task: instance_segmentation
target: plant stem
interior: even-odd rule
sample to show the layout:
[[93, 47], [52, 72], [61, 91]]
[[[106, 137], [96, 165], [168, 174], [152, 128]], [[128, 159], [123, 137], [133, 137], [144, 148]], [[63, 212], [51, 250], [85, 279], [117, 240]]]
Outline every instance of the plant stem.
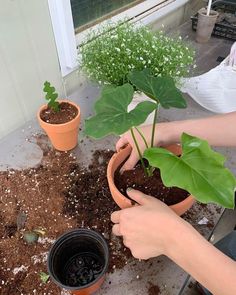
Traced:
[[[153, 122], [152, 127], [151, 145], [152, 148], [154, 145], [155, 130], [155, 126], [158, 112], [159, 108], [159, 103], [157, 103], [157, 108], [155, 110]], [[153, 171], [156, 169], [152, 169], [154, 168], [150, 166], [150, 163], [147, 168], [148, 174], [148, 176], [152, 176], [153, 175]]]
[[153, 147], [154, 143], [155, 129], [155, 125], [157, 117], [159, 107], [159, 103], [157, 103], [157, 108], [155, 110], [153, 122], [152, 131], [151, 143], [151, 147]]
[[133, 128], [129, 129], [131, 130], [131, 134], [136, 147], [137, 151], [138, 152], [142, 167], [143, 167], [145, 175], [148, 176], [148, 172], [143, 160], [142, 155], [140, 150], [136, 139], [133, 131]]
[[140, 130], [136, 127], [135, 128], [142, 138], [146, 147], [147, 149], [148, 147], [148, 145], [146, 140], [144, 136]]

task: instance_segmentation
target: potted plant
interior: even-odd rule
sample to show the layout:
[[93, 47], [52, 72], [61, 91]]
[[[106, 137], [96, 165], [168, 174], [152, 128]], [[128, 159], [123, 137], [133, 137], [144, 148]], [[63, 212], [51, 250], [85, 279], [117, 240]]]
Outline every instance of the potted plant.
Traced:
[[65, 151], [73, 149], [77, 145], [78, 139], [78, 135], [80, 120], [80, 110], [79, 106], [72, 102], [67, 100], [61, 100], [57, 101], [58, 95], [55, 91], [55, 89], [47, 80], [44, 84], [43, 90], [46, 94], [45, 98], [48, 100], [48, 104], [42, 106], [39, 110], [37, 114], [40, 126], [44, 129], [48, 136], [54, 148], [60, 151]]
[[[224, 157], [210, 148], [207, 142], [198, 138], [187, 134], [183, 134], [181, 140], [182, 152], [181, 156], [176, 155], [170, 150], [153, 146], [155, 131], [155, 119], [153, 123], [151, 146], [148, 146], [147, 142], [138, 127], [153, 110], [157, 113], [159, 106], [166, 108], [174, 107], [179, 108], [186, 108], [186, 103], [180, 92], [175, 85], [174, 79], [170, 77], [155, 77], [150, 70], [146, 69], [142, 71], [134, 71], [128, 74], [126, 78], [130, 82], [120, 86], [108, 86], [103, 88], [101, 95], [95, 106], [96, 114], [85, 121], [85, 133], [95, 138], [100, 138], [110, 134], [120, 135], [129, 130], [130, 130], [138, 152], [145, 176], [152, 177], [155, 168], [159, 168], [161, 172], [161, 176], [163, 183], [166, 187], [177, 187], [186, 190], [198, 200], [204, 203], [210, 202], [214, 202], [229, 208], [234, 208], [234, 192], [236, 185], [236, 181], [234, 176], [228, 169], [224, 167]], [[130, 200], [123, 194], [117, 190], [114, 180], [115, 169], [118, 169], [122, 163], [130, 153], [130, 146], [119, 153], [114, 155], [112, 163], [108, 165], [108, 172], [113, 175], [108, 175], [109, 186], [111, 190], [115, 187], [115, 192], [111, 191], [113, 198], [120, 207], [124, 208], [132, 205]], [[143, 92], [153, 101], [140, 102], [132, 111], [128, 112], [128, 106], [132, 100], [135, 88]], [[193, 201], [193, 197], [189, 197], [184, 200], [184, 208], [180, 208], [180, 204], [171, 207], [179, 214], [183, 214], [187, 207], [192, 205]], [[138, 144], [135, 137], [134, 128], [140, 134], [147, 148], [143, 156], [140, 152]], [[148, 160], [148, 164], [145, 163], [144, 159]], [[118, 154], [122, 155], [120, 160]]]
[[[162, 31], [154, 32], [147, 26], [142, 26], [124, 20], [117, 23], [112, 23], [99, 27], [97, 31], [92, 32], [81, 46], [80, 49], [79, 59], [80, 69], [86, 74], [88, 78], [103, 85], [112, 85], [121, 86], [129, 82], [127, 76], [130, 71], [138, 70], [140, 71], [149, 68], [152, 74], [157, 77], [168, 76], [174, 77], [176, 83], [180, 78], [187, 75], [190, 67], [193, 63], [194, 52], [192, 48], [182, 41], [180, 37], [173, 38], [165, 35]], [[150, 100], [145, 94], [135, 89], [135, 93], [132, 101], [128, 107], [129, 111], [133, 109], [137, 104], [143, 101]], [[154, 112], [147, 117], [146, 123], [150, 124], [153, 120]]]

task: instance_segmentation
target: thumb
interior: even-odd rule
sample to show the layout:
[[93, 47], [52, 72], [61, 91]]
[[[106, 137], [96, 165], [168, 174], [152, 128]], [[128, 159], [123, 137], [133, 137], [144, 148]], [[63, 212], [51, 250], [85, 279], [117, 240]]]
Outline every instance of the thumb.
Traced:
[[137, 190], [131, 189], [133, 188], [128, 188], [127, 191], [128, 196], [133, 200], [135, 201], [140, 205], [144, 205], [148, 203], [153, 198]]

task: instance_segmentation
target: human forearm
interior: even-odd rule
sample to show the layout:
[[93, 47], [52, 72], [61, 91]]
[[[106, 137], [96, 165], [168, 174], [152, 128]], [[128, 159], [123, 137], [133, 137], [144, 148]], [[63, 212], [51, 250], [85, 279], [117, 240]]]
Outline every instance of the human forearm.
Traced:
[[156, 125], [156, 135], [158, 144], [159, 144], [158, 133], [158, 127], [160, 134], [161, 140], [161, 144], [166, 145], [171, 143], [175, 143], [180, 141], [181, 136], [183, 132], [187, 133], [191, 135], [199, 137], [208, 141], [210, 145], [219, 146], [236, 146], [236, 134], [235, 130], [236, 126], [236, 112], [232, 112], [227, 114], [214, 116], [200, 119], [185, 120], [181, 121], [177, 121], [165, 123], [160, 123]]
[[[208, 141], [210, 145], [217, 146], [236, 146], [236, 134], [235, 130], [236, 126], [236, 112], [214, 116], [201, 119], [195, 119], [179, 121], [159, 123], [156, 123], [154, 143], [155, 146], [166, 146], [175, 143], [179, 143], [183, 132], [184, 132]], [[127, 170], [132, 169], [139, 159], [139, 156], [137, 150], [130, 132], [127, 132], [119, 139], [116, 145], [116, 149], [118, 150], [128, 143], [133, 147], [130, 157], [127, 160], [121, 170]], [[149, 146], [151, 145], [152, 129], [152, 125], [148, 125], [143, 127], [139, 128], [146, 140]], [[140, 134], [135, 129], [135, 136], [142, 154], [146, 148], [146, 146]]]
[[184, 221], [182, 221], [176, 225], [176, 231], [171, 237], [166, 253], [170, 258], [209, 290], [215, 295], [229, 295], [236, 294], [236, 283], [235, 279], [236, 273], [236, 263], [222, 253], [208, 242], [196, 231], [188, 224]]

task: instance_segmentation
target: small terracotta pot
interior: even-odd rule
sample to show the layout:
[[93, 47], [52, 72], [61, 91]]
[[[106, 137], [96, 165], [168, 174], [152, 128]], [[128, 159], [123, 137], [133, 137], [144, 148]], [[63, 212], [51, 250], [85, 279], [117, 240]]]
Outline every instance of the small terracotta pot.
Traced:
[[48, 271], [51, 278], [57, 285], [75, 295], [90, 295], [97, 291], [101, 286], [104, 281], [109, 261], [109, 252], [107, 244], [103, 237], [95, 231], [87, 229], [77, 229], [68, 232], [59, 237], [53, 245], [49, 252], [47, 263]]
[[[131, 201], [120, 192], [117, 188], [114, 182], [114, 176], [115, 172], [123, 161], [130, 155], [131, 151], [131, 147], [132, 146], [128, 145], [126, 147], [113, 155], [108, 164], [107, 171], [107, 177], [110, 190], [113, 198], [116, 203], [121, 209], [128, 208], [132, 206]], [[181, 216], [183, 214], [192, 206], [195, 201], [194, 197], [190, 195], [185, 199], [182, 201], [174, 205], [172, 205], [169, 207], [179, 215]], [[172, 152], [177, 155], [181, 155], [181, 146], [176, 144], [175, 145], [171, 145], [167, 147], [166, 148]]]
[[54, 148], [60, 151], [67, 151], [72, 149], [77, 145], [78, 141], [78, 136], [80, 120], [81, 115], [80, 114], [80, 110], [79, 106], [74, 103], [70, 101], [64, 100], [60, 100], [59, 103], [65, 102], [70, 104], [76, 107], [78, 111], [78, 113], [76, 117], [72, 120], [68, 122], [61, 124], [51, 124], [46, 122], [41, 119], [40, 115], [42, 111], [43, 110], [47, 108], [47, 105], [43, 105], [39, 110], [37, 114], [37, 117], [40, 125], [44, 130], [48, 136]]

